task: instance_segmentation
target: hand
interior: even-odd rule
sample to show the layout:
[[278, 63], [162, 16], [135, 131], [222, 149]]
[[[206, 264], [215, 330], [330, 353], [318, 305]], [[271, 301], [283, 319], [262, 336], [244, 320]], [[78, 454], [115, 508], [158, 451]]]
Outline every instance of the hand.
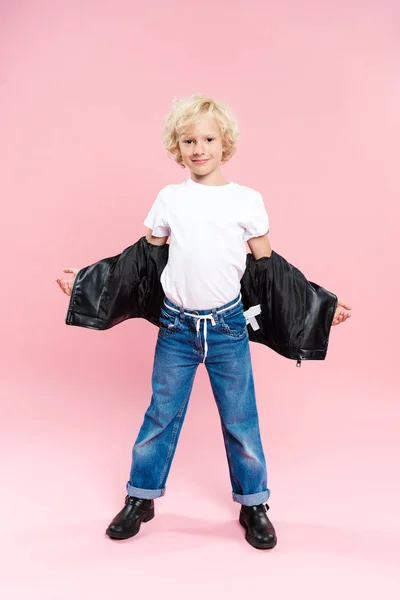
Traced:
[[333, 320], [332, 325], [333, 326], [337, 325], [345, 321], [346, 319], [351, 317], [352, 315], [349, 311], [353, 309], [348, 305], [338, 299], [338, 303], [337, 306]]
[[76, 268], [71, 268], [69, 269], [63, 269], [64, 274], [65, 273], [70, 273], [74, 274], [72, 280], [64, 279], [57, 279], [55, 280], [59, 285], [63, 292], [69, 296], [71, 296], [74, 281], [80, 269]]

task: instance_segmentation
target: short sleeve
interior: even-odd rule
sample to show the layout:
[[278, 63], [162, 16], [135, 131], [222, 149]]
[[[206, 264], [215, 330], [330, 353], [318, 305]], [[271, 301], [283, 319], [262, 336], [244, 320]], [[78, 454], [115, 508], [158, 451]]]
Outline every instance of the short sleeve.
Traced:
[[268, 233], [270, 228], [269, 223], [269, 219], [261, 193], [257, 192], [253, 201], [248, 203], [248, 210], [243, 222], [241, 223], [244, 229], [243, 238], [246, 241], [252, 238], [264, 235]]
[[144, 223], [148, 228], [152, 230], [152, 235], [156, 237], [165, 237], [170, 236], [170, 229], [167, 220], [166, 216], [165, 203], [165, 197], [162, 189], [158, 194], [147, 216], [144, 221]]

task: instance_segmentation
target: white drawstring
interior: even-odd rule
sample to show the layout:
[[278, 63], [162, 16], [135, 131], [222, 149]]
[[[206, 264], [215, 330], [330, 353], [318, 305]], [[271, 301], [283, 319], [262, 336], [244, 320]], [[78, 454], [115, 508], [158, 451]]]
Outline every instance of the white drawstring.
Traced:
[[[184, 314], [198, 319], [196, 326], [197, 335], [199, 335], [200, 323], [201, 319], [205, 320], [204, 321], [204, 330], [205, 352], [203, 362], [205, 362], [208, 347], [207, 340], [207, 319], [210, 319], [213, 326], [215, 326], [216, 323], [212, 313], [205, 315], [200, 315], [184, 311], [183, 315]], [[235, 303], [224, 309], [218, 310], [215, 312], [221, 313], [235, 306], [242, 300], [241, 293], [239, 299]], [[181, 312], [173, 307], [172, 307], [167, 304], [164, 299], [164, 305], [171, 310], [177, 312]]]
[[205, 349], [205, 353], [203, 361], [204, 363], [207, 353], [208, 346], [207, 343], [207, 319], [210, 319], [213, 326], [216, 324], [213, 316], [211, 312], [210, 314], [206, 315], [190, 315], [198, 318], [196, 325], [197, 336], [198, 335], [199, 335], [200, 324], [200, 320], [203, 319], [204, 321], [204, 335]]

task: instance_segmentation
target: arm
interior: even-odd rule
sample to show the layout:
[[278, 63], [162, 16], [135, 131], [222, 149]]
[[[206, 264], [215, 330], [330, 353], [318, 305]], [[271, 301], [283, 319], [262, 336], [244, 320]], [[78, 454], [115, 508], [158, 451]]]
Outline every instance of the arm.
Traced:
[[270, 257], [272, 253], [272, 249], [267, 234], [258, 237], [250, 238], [247, 242], [253, 255], [255, 260], [256, 260], [262, 257]]
[[157, 237], [152, 235], [152, 230], [148, 228], [148, 231], [146, 235], [146, 240], [150, 243], [154, 245], [162, 246], [163, 245], [167, 242], [168, 238], [168, 236], [164, 237]]

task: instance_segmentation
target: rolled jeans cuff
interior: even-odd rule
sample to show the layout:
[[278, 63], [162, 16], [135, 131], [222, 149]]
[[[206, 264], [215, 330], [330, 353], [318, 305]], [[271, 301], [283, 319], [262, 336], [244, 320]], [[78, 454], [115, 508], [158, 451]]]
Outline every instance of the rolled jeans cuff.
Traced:
[[267, 502], [270, 496], [270, 489], [265, 491], [253, 494], [243, 495], [232, 493], [233, 501], [240, 503], [246, 506], [251, 506], [256, 505]]
[[165, 487], [161, 489], [157, 490], [138, 488], [131, 485], [130, 486], [129, 481], [126, 485], [126, 490], [128, 495], [143, 499], [152, 499], [160, 497], [165, 495], [166, 489]]

